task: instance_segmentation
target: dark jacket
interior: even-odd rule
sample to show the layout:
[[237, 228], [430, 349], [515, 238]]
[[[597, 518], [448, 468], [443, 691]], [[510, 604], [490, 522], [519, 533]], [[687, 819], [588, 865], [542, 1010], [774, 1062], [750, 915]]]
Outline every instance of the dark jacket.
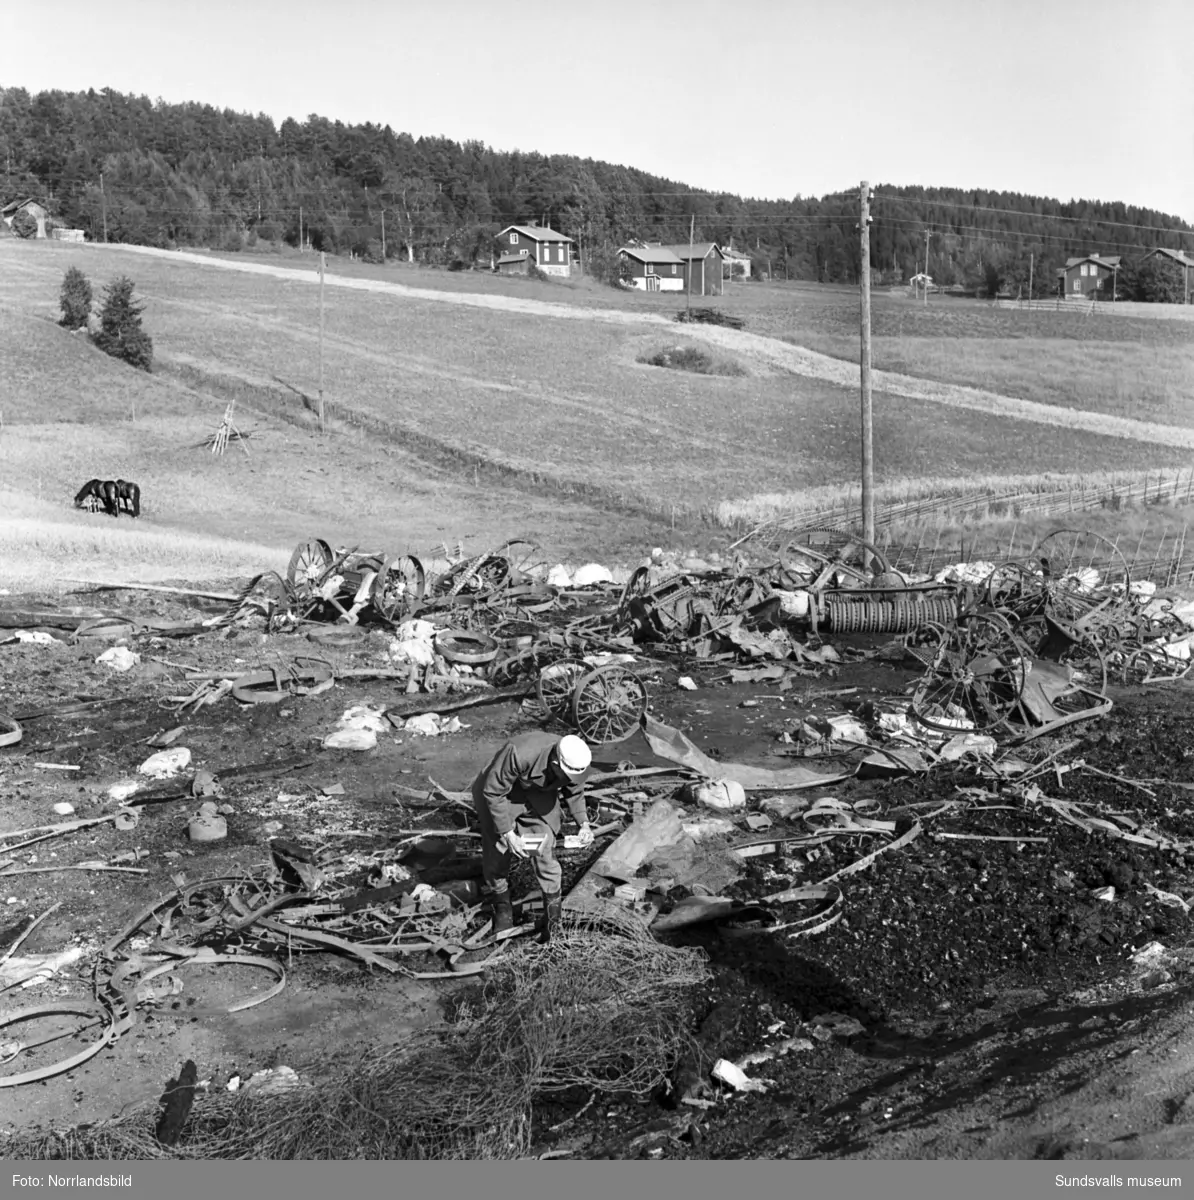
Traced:
[[549, 768], [549, 759], [560, 738], [547, 732], [533, 731], [515, 737], [502, 747], [482, 774], [474, 793], [488, 809], [498, 836], [505, 836], [515, 825], [510, 802], [522, 805], [539, 815], [558, 833], [560, 820], [559, 803], [565, 803], [579, 826], [586, 818], [583, 777], [559, 776]]

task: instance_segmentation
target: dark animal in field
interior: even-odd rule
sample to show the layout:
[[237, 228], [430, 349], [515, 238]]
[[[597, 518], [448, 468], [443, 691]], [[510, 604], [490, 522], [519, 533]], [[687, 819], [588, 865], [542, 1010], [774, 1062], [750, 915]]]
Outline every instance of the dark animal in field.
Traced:
[[140, 517], [140, 486], [133, 481], [115, 480], [116, 497], [118, 504], [134, 518]]
[[[118, 486], [116, 481], [93, 479], [86, 483], [73, 500], [76, 507], [89, 507], [93, 512], [97, 506], [102, 506], [105, 512], [114, 517], [119, 516]], [[137, 489], [136, 507], [139, 514], [139, 489]]]

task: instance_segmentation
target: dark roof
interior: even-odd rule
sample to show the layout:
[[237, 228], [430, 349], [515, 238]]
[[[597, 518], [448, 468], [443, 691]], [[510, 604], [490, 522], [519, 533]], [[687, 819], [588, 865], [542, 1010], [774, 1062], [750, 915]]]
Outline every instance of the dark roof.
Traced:
[[623, 253], [649, 264], [680, 264], [683, 260], [668, 247], [657, 246], [637, 247], [625, 246], [620, 248], [619, 253]]
[[12, 202], [0, 210], [0, 215], [6, 215], [30, 204], [35, 204], [44, 209], [44, 205], [32, 198], [25, 198], [27, 199]]
[[1093, 262], [1111, 269], [1117, 267], [1121, 261], [1121, 256], [1102, 256], [1094, 254], [1084, 256], [1067, 258], [1066, 270], [1085, 262]]
[[513, 263], [527, 263], [531, 260], [528, 255], [512, 254], [503, 254], [497, 260], [497, 266]]
[[720, 248], [714, 242], [698, 242], [691, 245], [686, 243], [669, 245], [663, 248], [669, 249], [683, 260], [691, 259], [702, 259], [706, 257], [714, 250], [721, 254]]
[[534, 226], [512, 225], [501, 231], [499, 237], [512, 230], [535, 241], [571, 243], [575, 240], [546, 227]]
[[1147, 252], [1143, 257], [1146, 258], [1153, 255], [1164, 255], [1175, 261], [1185, 267], [1194, 267], [1194, 261], [1188, 257], [1182, 252], [1167, 248], [1155, 248]]

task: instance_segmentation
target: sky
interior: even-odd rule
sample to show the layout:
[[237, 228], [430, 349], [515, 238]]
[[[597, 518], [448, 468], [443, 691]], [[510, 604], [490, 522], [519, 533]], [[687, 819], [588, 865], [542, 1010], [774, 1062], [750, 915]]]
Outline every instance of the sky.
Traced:
[[630, 166], [691, 186], [759, 198], [818, 196], [854, 189], [861, 183], [972, 188], [1132, 203], [1194, 222], [1194, 3], [1184, 0], [520, 0], [504, 5], [471, 0], [186, 0], [58, 0], [49, 8], [27, 2], [7, 6], [0, 32], [0, 86], [68, 90], [101, 88], [300, 120], [313, 113], [348, 123], [388, 124], [397, 132], [482, 141], [497, 149], [575, 155]]

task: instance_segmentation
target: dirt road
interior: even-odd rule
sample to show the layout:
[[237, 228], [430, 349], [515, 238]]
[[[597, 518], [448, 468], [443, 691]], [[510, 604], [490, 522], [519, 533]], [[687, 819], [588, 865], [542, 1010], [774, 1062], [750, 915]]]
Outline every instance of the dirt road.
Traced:
[[[891, 372], [874, 371], [873, 390], [889, 396], [970, 409], [1039, 424], [1072, 429], [1170, 447], [1194, 447], [1194, 430], [1038, 403], [971, 387], [940, 383]], [[326, 285], [420, 300], [570, 320], [579, 320], [678, 331], [674, 321], [654, 314], [502, 296], [419, 288], [386, 281], [325, 274]], [[859, 386], [857, 365], [775, 339], [720, 327], [691, 324], [683, 327], [683, 336], [719, 346], [788, 373], [852, 388]], [[108, 246], [103, 249], [161, 257], [167, 260], [317, 284], [318, 271], [130, 245]]]

